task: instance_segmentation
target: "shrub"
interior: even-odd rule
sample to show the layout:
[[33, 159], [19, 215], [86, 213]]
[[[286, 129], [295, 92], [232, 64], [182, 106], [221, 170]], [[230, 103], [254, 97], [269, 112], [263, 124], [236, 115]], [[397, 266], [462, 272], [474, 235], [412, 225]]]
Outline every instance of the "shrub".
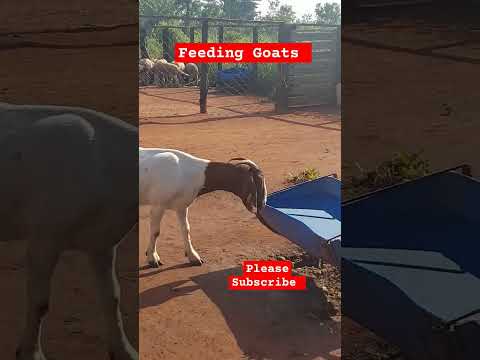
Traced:
[[422, 158], [422, 152], [416, 153], [401, 152], [394, 154], [392, 159], [383, 162], [373, 170], [368, 171], [357, 165], [361, 175], [351, 177], [343, 186], [342, 194], [345, 199], [360, 195], [367, 192], [374, 191], [379, 189], [424, 176], [430, 173], [430, 166], [428, 161]]
[[320, 173], [317, 169], [313, 168], [307, 168], [296, 174], [289, 173], [287, 177], [285, 182], [288, 184], [294, 185], [308, 181], [314, 180], [320, 177]]

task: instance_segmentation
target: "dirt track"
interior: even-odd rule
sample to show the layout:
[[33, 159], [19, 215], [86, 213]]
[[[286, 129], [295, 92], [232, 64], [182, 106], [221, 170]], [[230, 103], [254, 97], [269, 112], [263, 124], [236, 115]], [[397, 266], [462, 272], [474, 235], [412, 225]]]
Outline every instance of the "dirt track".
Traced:
[[[390, 159], [395, 151], [425, 151], [424, 157], [430, 161], [433, 170], [451, 167], [465, 162], [471, 164], [478, 176], [480, 164], [476, 149], [480, 143], [477, 136], [480, 126], [478, 119], [478, 105], [480, 98], [477, 89], [477, 78], [471, 75], [478, 72], [480, 57], [478, 50], [479, 34], [467, 32], [459, 27], [450, 27], [424, 23], [417, 24], [406, 20], [380, 26], [356, 25], [343, 28], [343, 36], [349, 39], [365, 40], [379, 44], [377, 48], [348, 41], [342, 43], [343, 64], [342, 73], [344, 85], [342, 89], [345, 125], [343, 131], [342, 165], [346, 178], [355, 171], [354, 161], [358, 161], [363, 168], [370, 168], [384, 160]], [[415, 50], [466, 41], [472, 41], [464, 45], [442, 48], [434, 51], [434, 57], [405, 52], [402, 48]], [[461, 57], [456, 60], [442, 58], [443, 54]], [[381, 49], [386, 45], [393, 49]]]
[[[329, 353], [340, 347], [339, 319], [322, 318], [321, 290], [313, 285], [307, 293], [278, 292], [254, 293], [231, 293], [226, 288], [227, 275], [238, 271], [241, 260], [270, 258], [280, 254], [289, 255], [297, 253], [298, 249], [289, 242], [266, 229], [229, 193], [212, 193], [201, 198], [192, 206], [190, 214], [194, 246], [207, 263], [201, 267], [187, 266], [174, 215], [168, 214], [162, 223], [161, 238], [158, 244], [159, 254], [164, 264], [160, 269], [143, 269], [140, 274], [140, 346], [142, 359], [209, 359], [334, 359]], [[339, 114], [314, 111], [275, 116], [272, 103], [261, 103], [254, 97], [226, 96], [211, 94], [209, 98], [209, 114], [198, 115], [198, 91], [190, 89], [167, 89], [141, 88], [140, 93], [140, 145], [147, 147], [168, 147], [180, 149], [202, 157], [223, 161], [236, 156], [252, 158], [264, 170], [270, 191], [284, 187], [283, 182], [289, 172], [296, 172], [308, 167], [317, 167], [322, 174], [340, 173], [340, 129]], [[148, 212], [141, 210], [139, 262], [145, 264]]]
[[133, 124], [137, 124], [138, 105], [136, 99], [138, 89], [132, 85], [138, 84], [138, 53], [137, 40], [138, 4], [131, 0], [107, 1], [100, 2], [87, 0], [80, 3], [67, 3], [56, 0], [50, 0], [33, 5], [30, 1], [21, 0], [13, 2], [1, 2], [0, 7], [0, 49], [2, 56], [2, 68], [0, 72], [0, 101], [27, 104], [48, 104], [80, 106], [102, 111], [119, 117]]

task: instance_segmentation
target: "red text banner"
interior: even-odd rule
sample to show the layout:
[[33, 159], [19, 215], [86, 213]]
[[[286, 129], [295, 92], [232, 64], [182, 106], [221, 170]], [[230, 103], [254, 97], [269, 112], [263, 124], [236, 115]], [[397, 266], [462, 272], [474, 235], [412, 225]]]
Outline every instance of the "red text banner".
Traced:
[[310, 41], [303, 43], [177, 43], [175, 46], [175, 62], [211, 63], [312, 63], [312, 45]]
[[265, 261], [249, 260], [242, 263], [243, 276], [228, 276], [228, 286], [229, 290], [306, 290], [306, 278], [303, 276], [291, 276], [292, 264], [290, 261]]

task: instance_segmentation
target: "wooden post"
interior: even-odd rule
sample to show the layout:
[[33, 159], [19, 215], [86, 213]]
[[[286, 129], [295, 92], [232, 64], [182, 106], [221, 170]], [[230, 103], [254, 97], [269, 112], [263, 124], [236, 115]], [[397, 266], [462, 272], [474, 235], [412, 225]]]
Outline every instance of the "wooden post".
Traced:
[[[257, 83], [258, 75], [258, 63], [253, 63], [252, 66], [252, 79], [251, 86], [254, 91]], [[254, 26], [252, 30], [252, 43], [257, 43], [259, 42], [258, 31], [258, 27]]]
[[[224, 27], [223, 25], [219, 25], [218, 30], [218, 41], [219, 43], [223, 43], [224, 41]], [[223, 67], [221, 62], [220, 62], [218, 63], [217, 64], [217, 68], [220, 72], [221, 71]]]
[[151, 21], [141, 18], [139, 22], [139, 39], [140, 57], [143, 58], [149, 58], [148, 52], [146, 46], [146, 41], [147, 35], [151, 32], [153, 25], [152, 21]]
[[190, 43], [194, 43], [195, 41], [195, 27], [190, 27]]
[[162, 42], [163, 58], [169, 62], [173, 61], [172, 60], [171, 53], [170, 54], [169, 32], [167, 28], [163, 28], [162, 31]]
[[[288, 64], [284, 63], [278, 64], [278, 72], [276, 84], [276, 92], [275, 111], [280, 112], [288, 112], [288, 70], [289, 72]], [[281, 23], [279, 27], [278, 36], [278, 43], [286, 42], [290, 42], [292, 38], [292, 31], [294, 28], [294, 26], [290, 24]]]
[[[200, 68], [200, 113], [207, 113], [207, 106], [208, 84], [208, 63], [201, 63]], [[202, 22], [202, 43], [208, 43], [208, 20], [204, 19]]]
[[149, 58], [147, 49], [146, 48], [146, 31], [143, 29], [141, 29], [140, 32], [139, 47], [140, 53], [140, 57], [143, 58]]

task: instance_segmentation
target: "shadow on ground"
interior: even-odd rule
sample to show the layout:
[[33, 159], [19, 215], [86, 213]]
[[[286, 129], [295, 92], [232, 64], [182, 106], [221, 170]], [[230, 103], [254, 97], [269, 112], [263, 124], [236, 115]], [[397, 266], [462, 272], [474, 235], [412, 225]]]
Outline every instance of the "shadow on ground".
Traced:
[[[316, 286], [313, 281], [307, 281], [307, 291], [231, 291], [227, 289], [227, 279], [229, 275], [241, 275], [241, 267], [236, 267], [207, 273], [146, 290], [140, 294], [140, 308], [158, 306], [167, 301], [178, 296], [188, 296], [195, 291], [202, 290], [220, 310], [239, 346], [249, 359], [265, 359], [280, 360], [284, 359], [327, 360], [339, 358], [330, 354], [340, 347], [340, 326], [330, 318], [331, 309], [322, 290]], [[189, 286], [181, 286], [191, 280], [196, 284]]]

